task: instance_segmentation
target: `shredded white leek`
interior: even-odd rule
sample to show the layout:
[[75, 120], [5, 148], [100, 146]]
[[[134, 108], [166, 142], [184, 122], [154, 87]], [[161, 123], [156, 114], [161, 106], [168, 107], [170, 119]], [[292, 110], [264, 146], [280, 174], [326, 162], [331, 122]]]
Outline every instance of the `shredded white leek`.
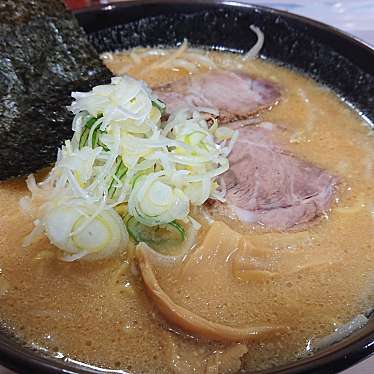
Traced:
[[243, 57], [244, 60], [252, 59], [258, 57], [258, 55], [263, 46], [264, 42], [264, 35], [262, 31], [257, 27], [251, 24], [250, 28], [256, 35], [257, 36], [257, 40], [255, 44]]
[[[201, 206], [208, 198], [224, 201], [225, 187], [219, 184], [217, 177], [229, 168], [228, 156], [237, 137], [237, 132], [220, 126], [216, 120], [210, 126], [200, 112], [183, 109], [171, 114], [167, 122], [161, 122], [163, 103], [153, 96], [151, 90], [142, 82], [126, 76], [113, 78], [111, 84], [98, 86], [86, 93], [75, 92], [71, 95], [75, 100], [70, 107], [75, 116], [72, 127], [75, 133], [71, 141], [67, 140], [64, 146], [59, 150], [56, 164], [44, 181], [37, 183], [32, 175], [27, 182], [32, 197], [22, 199], [22, 206], [35, 219], [35, 229], [25, 240], [24, 244], [29, 245], [43, 232], [64, 254], [62, 258], [66, 261], [102, 259], [111, 256], [127, 246], [128, 236], [124, 223], [115, 209], [118, 205], [127, 205], [126, 211], [141, 223], [150, 226], [166, 224], [178, 220], [194, 222], [189, 216], [190, 205]], [[134, 55], [132, 59], [137, 60], [139, 56]]]

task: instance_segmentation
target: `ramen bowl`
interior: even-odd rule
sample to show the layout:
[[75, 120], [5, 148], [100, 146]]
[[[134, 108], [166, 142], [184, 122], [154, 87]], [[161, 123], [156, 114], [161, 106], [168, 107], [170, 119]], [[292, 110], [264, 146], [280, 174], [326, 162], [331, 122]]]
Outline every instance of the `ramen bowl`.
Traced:
[[[140, 46], [174, 46], [187, 38], [192, 46], [209, 49], [243, 53], [256, 41], [255, 36], [248, 26], [254, 24], [265, 33], [265, 42], [261, 53], [261, 57], [305, 74], [331, 89], [371, 124], [374, 119], [374, 50], [361, 41], [336, 29], [309, 19], [273, 9], [238, 2], [214, 1], [129, 1], [93, 7], [76, 12], [76, 17], [88, 35], [91, 42], [98, 52], [114, 51]], [[306, 357], [301, 358], [286, 365], [261, 372], [262, 373], [336, 373], [371, 355], [374, 351], [374, 320], [372, 316], [367, 324], [343, 339]], [[90, 373], [121, 372], [102, 369], [72, 360], [44, 355], [42, 351], [25, 347], [20, 342], [4, 333], [0, 337], [0, 363], [20, 373]]]

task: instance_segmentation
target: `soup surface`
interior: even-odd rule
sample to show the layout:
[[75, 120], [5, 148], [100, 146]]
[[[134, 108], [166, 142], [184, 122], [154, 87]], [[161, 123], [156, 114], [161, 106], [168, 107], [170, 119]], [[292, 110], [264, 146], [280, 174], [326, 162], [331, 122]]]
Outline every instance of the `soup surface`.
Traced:
[[[239, 56], [218, 52], [201, 52], [222, 68], [236, 68], [239, 62], [245, 72], [277, 83], [281, 88], [282, 96], [278, 105], [261, 113], [258, 119], [280, 125], [287, 140], [286, 149], [298, 157], [313, 163], [340, 178], [331, 209], [313, 223], [287, 232], [270, 231], [243, 224], [232, 218], [213, 215], [214, 224], [198, 211], [192, 214], [202, 225], [197, 244], [187, 256], [166, 262], [157, 257], [152, 265], [159, 284], [175, 303], [211, 321], [231, 326], [271, 325], [286, 326], [288, 330], [263, 338], [259, 337], [248, 342], [220, 343], [189, 335], [165, 321], [147, 295], [142, 278], [132, 257], [133, 251], [129, 250], [117, 258], [103, 261], [66, 263], [58, 259], [58, 252], [45, 237], [27, 248], [21, 248], [22, 238], [31, 231], [32, 223], [19, 209], [19, 199], [28, 193], [23, 178], [0, 183], [0, 318], [5, 326], [27, 344], [68, 360], [75, 360], [100, 367], [137, 373], [235, 373], [241, 368], [254, 371], [279, 365], [309, 354], [320, 338], [330, 334], [359, 314], [367, 312], [374, 304], [374, 137], [368, 126], [330, 90], [297, 73], [262, 60], [242, 61]], [[151, 54], [142, 58], [141, 64], [134, 64], [134, 55], [124, 52], [116, 55], [106, 55], [104, 61], [114, 74], [127, 73], [135, 78], [143, 79], [152, 87], [184, 77], [189, 73], [182, 67], [171, 69], [146, 69], [161, 57]], [[250, 242], [253, 257], [266, 266], [266, 271], [254, 272], [242, 264], [241, 251]], [[208, 69], [198, 65], [196, 72]]]

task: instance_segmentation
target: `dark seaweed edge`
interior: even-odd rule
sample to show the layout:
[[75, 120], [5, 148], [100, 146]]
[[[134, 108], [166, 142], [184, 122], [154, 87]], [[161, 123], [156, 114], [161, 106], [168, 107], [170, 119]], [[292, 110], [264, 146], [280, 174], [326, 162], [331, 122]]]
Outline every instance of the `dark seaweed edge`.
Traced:
[[96, 51], [89, 43], [83, 30], [73, 16], [66, 10], [61, 0], [9, 0], [0, 3], [0, 144], [0, 180], [33, 172], [55, 161], [57, 150], [64, 140], [71, 137], [72, 114], [66, 108], [72, 101], [70, 95], [72, 91], [86, 91], [96, 85], [110, 80], [111, 74], [101, 62]]

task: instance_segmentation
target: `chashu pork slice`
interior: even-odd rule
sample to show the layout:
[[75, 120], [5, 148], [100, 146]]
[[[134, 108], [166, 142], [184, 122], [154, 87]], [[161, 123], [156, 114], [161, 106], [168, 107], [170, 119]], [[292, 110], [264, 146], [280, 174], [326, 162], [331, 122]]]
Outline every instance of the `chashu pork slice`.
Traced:
[[281, 94], [280, 88], [274, 83], [270, 81], [262, 79], [257, 79], [243, 72], [236, 72], [225, 70], [215, 70], [204, 73], [189, 76], [162, 86], [155, 88], [154, 91], [158, 98], [165, 102], [167, 112], [170, 113], [182, 108], [189, 107], [205, 107], [214, 108], [219, 110], [221, 123], [226, 123], [234, 120], [245, 119], [263, 109], [269, 108], [274, 105], [279, 101]]
[[249, 126], [239, 127], [239, 136], [229, 157], [230, 168], [222, 177], [227, 190], [225, 203], [213, 202], [212, 210], [224, 215], [233, 215], [242, 221], [249, 223], [256, 223], [272, 229], [285, 230], [301, 224], [307, 224], [320, 216], [329, 209], [333, 200], [335, 187], [338, 183], [338, 179], [323, 169], [311, 163], [298, 158], [288, 152], [279, 144], [274, 141], [274, 137], [279, 136], [283, 130], [278, 126], [269, 123], [257, 126]]

